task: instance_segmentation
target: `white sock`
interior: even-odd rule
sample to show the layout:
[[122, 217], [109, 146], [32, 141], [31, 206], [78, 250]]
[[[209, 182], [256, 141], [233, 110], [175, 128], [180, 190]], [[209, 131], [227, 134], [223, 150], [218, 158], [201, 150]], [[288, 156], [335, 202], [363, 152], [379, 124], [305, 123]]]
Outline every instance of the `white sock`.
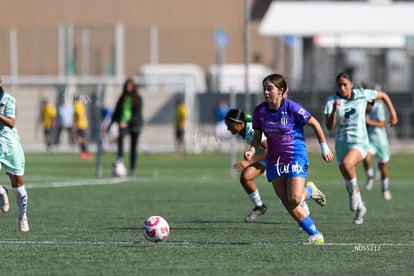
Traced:
[[381, 181], [382, 188], [382, 191], [385, 191], [389, 189], [389, 178], [387, 178]]
[[367, 170], [366, 173], [369, 179], [370, 178], [374, 178], [374, 170], [371, 168]]
[[303, 201], [301, 204], [302, 207], [305, 211], [307, 215], [310, 215], [310, 211], [309, 207], [306, 202], [307, 201]]
[[362, 200], [362, 197], [360, 192], [357, 192], [358, 205], [358, 209], [361, 209], [364, 204]]
[[18, 208], [19, 219], [26, 215], [27, 210], [28, 196], [28, 195], [24, 185], [22, 186], [17, 188], [13, 188], [13, 191], [16, 197], [16, 201]]
[[2, 187], [4, 186], [0, 185], [0, 195], [4, 195], [6, 192], [6, 190]]
[[356, 189], [357, 181], [357, 180], [358, 179], [354, 178], [350, 180], [345, 180], [346, 187], [348, 192], [351, 193]]
[[305, 193], [303, 193], [302, 196], [300, 204], [303, 204], [301, 203], [305, 202]]
[[260, 206], [264, 205], [263, 204], [263, 203], [261, 199], [261, 195], [260, 197], [259, 191], [257, 188], [256, 191], [250, 194], [248, 194], [248, 196], [251, 201], [255, 207]]

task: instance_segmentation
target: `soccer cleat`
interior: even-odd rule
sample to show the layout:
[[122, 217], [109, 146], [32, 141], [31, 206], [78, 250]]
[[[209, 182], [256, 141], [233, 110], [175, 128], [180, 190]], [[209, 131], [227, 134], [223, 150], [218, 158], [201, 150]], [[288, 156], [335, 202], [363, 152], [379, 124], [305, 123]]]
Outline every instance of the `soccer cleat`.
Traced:
[[248, 223], [254, 221], [257, 217], [266, 213], [267, 209], [266, 205], [263, 204], [262, 206], [256, 206], [244, 219], [245, 222]]
[[327, 204], [326, 200], [326, 196], [319, 190], [313, 182], [307, 182], [307, 184], [306, 185], [311, 187], [312, 189], [312, 193], [311, 198], [316, 201], [315, 202], [321, 206], [325, 206]]
[[357, 193], [358, 192], [354, 191], [350, 193], [349, 194], [350, 208], [352, 212], [357, 211], [358, 207], [357, 208], [358, 204], [358, 200]]
[[81, 152], [79, 156], [81, 158], [79, 159], [85, 160], [89, 160], [87, 161], [93, 160], [93, 157], [91, 153], [84, 151], [82, 152]]
[[389, 190], [385, 190], [384, 192], [383, 190], [383, 196], [384, 200], [391, 200], [392, 198], [392, 196]]
[[358, 208], [358, 194], [355, 188], [351, 188], [347, 186], [346, 186], [349, 196], [349, 203], [351, 211], [356, 212]]
[[6, 192], [2, 195], [0, 195], [0, 204], [2, 212], [6, 213], [7, 211], [8, 213], [9, 208], [8, 191], [8, 189], [6, 187], [2, 186], [3, 188]]
[[22, 218], [19, 218], [19, 230], [22, 232], [27, 232], [29, 231], [29, 227], [27, 217], [25, 214]]
[[367, 211], [366, 207], [363, 205], [362, 207], [358, 209], [354, 218], [353, 221], [354, 224], [362, 224], [363, 222], [363, 218], [365, 215]]
[[366, 181], [365, 188], [368, 191], [372, 190], [374, 182], [374, 177], [368, 177]]
[[310, 245], [314, 246], [323, 245], [324, 243], [324, 238], [322, 234], [320, 232], [319, 234], [311, 235], [308, 238], [307, 242], [304, 243], [304, 245]]

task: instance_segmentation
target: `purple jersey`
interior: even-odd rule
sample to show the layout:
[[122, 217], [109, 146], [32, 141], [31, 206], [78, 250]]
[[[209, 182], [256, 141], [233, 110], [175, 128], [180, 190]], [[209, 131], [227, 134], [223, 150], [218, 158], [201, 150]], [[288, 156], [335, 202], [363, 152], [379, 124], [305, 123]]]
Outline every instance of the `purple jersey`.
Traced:
[[284, 164], [284, 165], [302, 163], [300, 164], [307, 163], [307, 152], [303, 128], [310, 118], [312, 117], [310, 113], [299, 104], [289, 99], [284, 99], [281, 106], [278, 110], [270, 110], [267, 103], [263, 102], [254, 109], [253, 116], [253, 128], [262, 131], [267, 138], [268, 147], [267, 160], [267, 165]]

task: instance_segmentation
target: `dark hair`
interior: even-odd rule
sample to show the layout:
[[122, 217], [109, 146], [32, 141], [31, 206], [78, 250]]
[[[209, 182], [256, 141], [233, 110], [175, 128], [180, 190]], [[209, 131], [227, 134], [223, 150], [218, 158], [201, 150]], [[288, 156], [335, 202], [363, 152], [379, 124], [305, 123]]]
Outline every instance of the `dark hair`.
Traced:
[[338, 74], [336, 78], [336, 83], [338, 83], [341, 77], [342, 79], [342, 77], [348, 79], [351, 83], [353, 82], [352, 77], [351, 75], [345, 72], [342, 72]]
[[[129, 77], [129, 78], [126, 79], [123, 85], [122, 93], [120, 99], [123, 103], [124, 101], [126, 96], [128, 95], [132, 96], [132, 102], [133, 106], [138, 106], [140, 103], [140, 98], [138, 95], [138, 89], [136, 84], [133, 79]], [[132, 84], [133, 86], [131, 93], [129, 92], [128, 91], [128, 84]]]
[[245, 121], [245, 114], [242, 110], [237, 108], [232, 108], [234, 109], [230, 109], [225, 116], [225, 120], [228, 121], [237, 122], [235, 123], [240, 123]]
[[267, 81], [272, 82], [278, 89], [282, 89], [284, 90], [283, 93], [285, 93], [288, 91], [288, 87], [286, 79], [283, 75], [279, 74], [271, 74], [264, 78], [262, 82], [263, 84]]

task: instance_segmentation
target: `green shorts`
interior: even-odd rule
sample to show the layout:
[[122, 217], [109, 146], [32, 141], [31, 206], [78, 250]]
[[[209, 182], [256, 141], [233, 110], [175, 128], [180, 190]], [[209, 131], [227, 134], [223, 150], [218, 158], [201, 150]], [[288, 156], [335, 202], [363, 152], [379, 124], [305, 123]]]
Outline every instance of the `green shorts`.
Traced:
[[15, 175], [23, 176], [24, 175], [25, 167], [25, 157], [24, 152], [20, 144], [14, 144], [13, 147], [13, 151], [11, 152], [5, 152], [0, 154], [0, 168], [3, 166], [6, 172]]
[[345, 156], [351, 149], [355, 148], [360, 151], [361, 154], [363, 158], [365, 158], [368, 152], [369, 148], [369, 144], [367, 143], [358, 143], [340, 142], [336, 141], [335, 146], [335, 151], [338, 166], [339, 165], [340, 165], [342, 161]]
[[380, 163], [387, 163], [390, 159], [390, 153], [389, 146], [388, 144], [380, 145], [375, 145], [371, 143], [369, 145], [369, 153], [370, 153], [375, 156], [376, 161]]

